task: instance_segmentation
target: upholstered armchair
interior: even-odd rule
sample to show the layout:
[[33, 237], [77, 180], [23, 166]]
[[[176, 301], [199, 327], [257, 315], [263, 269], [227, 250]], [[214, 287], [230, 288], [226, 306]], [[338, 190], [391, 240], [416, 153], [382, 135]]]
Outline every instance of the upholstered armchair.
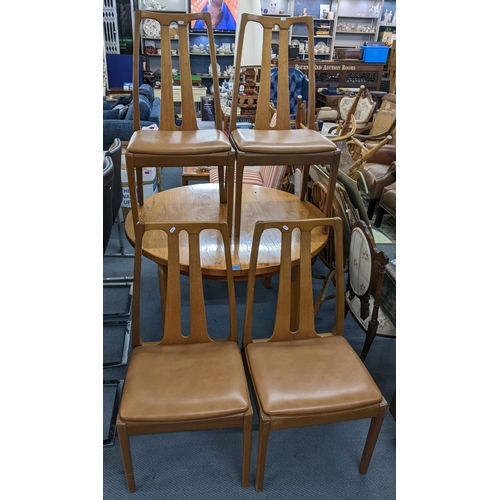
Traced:
[[[372, 117], [375, 110], [376, 104], [368, 90], [365, 90], [364, 95], [360, 98], [356, 107], [354, 116], [356, 121], [357, 131], [362, 130], [367, 127], [369, 122]], [[347, 121], [349, 112], [355, 99], [355, 96], [345, 96], [340, 100], [339, 104], [340, 120]]]
[[378, 211], [376, 217], [374, 225], [376, 227], [380, 227], [382, 220], [383, 216], [387, 213], [396, 218], [396, 181], [388, 186], [385, 187], [380, 198]]
[[[317, 119], [326, 122], [326, 134], [335, 134], [338, 123], [342, 122], [346, 124], [349, 120], [349, 113], [351, 112], [353, 105], [355, 105], [354, 116], [356, 123], [356, 133], [366, 130], [370, 127], [370, 123], [376, 107], [376, 104], [367, 88], [355, 95], [345, 95], [335, 101], [335, 106], [319, 108], [317, 112]], [[344, 133], [347, 131], [344, 128]]]
[[372, 218], [378, 201], [379, 201], [385, 188], [396, 182], [396, 147], [392, 145], [386, 144], [380, 150], [375, 153], [374, 157], [370, 159], [370, 163], [366, 163], [364, 167], [360, 172], [360, 177], [358, 180], [358, 184], [368, 195], [370, 199], [367, 213], [370, 220]]
[[364, 129], [359, 129], [355, 136], [358, 140], [362, 141], [366, 144], [376, 144], [391, 134], [391, 139], [390, 144], [396, 144], [395, 134], [396, 126], [396, 94], [388, 93], [382, 98], [382, 102], [380, 108], [373, 118], [372, 122]]
[[[297, 103], [298, 101], [298, 96], [302, 96], [303, 100], [307, 99], [309, 80], [305, 74], [299, 70], [294, 68], [288, 68], [289, 78], [289, 88], [290, 110], [290, 115], [296, 115], [298, 107]], [[274, 66], [271, 70], [271, 76], [270, 99], [275, 107], [277, 104], [278, 78], [278, 68]]]
[[[115, 101], [107, 101], [105, 96], [103, 99], [103, 150], [108, 150], [116, 137], [123, 142], [128, 142], [133, 132], [132, 107], [132, 99], [128, 97], [119, 98]], [[160, 110], [160, 98], [155, 98], [153, 88], [147, 84], [142, 84], [139, 88], [140, 111], [141, 127], [146, 127], [155, 125], [159, 126]]]

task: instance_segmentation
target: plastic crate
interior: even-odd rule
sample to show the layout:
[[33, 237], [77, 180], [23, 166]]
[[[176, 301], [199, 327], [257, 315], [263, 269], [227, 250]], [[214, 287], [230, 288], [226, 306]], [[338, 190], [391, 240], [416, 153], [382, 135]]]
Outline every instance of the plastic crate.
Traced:
[[359, 47], [363, 50], [362, 60], [363, 62], [382, 63], [386, 63], [390, 47], [386, 46], [363, 46]]

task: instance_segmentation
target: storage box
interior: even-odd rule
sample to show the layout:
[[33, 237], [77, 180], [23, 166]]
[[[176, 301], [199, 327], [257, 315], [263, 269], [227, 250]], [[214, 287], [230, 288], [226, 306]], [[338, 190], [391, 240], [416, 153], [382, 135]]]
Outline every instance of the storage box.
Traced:
[[[152, 167], [143, 169], [143, 187], [144, 199], [154, 194], [158, 193], [158, 183], [156, 173], [156, 168]], [[122, 204], [122, 208], [123, 218], [125, 219], [131, 208], [131, 203], [129, 186], [126, 168], [125, 157], [123, 154], [121, 164], [122, 168], [121, 172], [122, 188], [123, 195]]]
[[360, 46], [363, 52], [362, 59], [363, 62], [382, 63], [386, 63], [387, 61], [389, 51], [389, 47], [385, 46]]

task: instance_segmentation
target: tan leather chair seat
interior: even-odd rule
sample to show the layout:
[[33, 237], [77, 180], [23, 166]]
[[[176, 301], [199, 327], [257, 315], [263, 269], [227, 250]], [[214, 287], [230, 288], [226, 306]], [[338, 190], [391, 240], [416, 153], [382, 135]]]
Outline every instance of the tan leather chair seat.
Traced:
[[[245, 398], [247, 383], [242, 364], [238, 356], [239, 352], [238, 344], [232, 342], [214, 342], [205, 344], [181, 345], [143, 346], [134, 349], [130, 360], [120, 408], [120, 418], [127, 421], [172, 421], [205, 419], [237, 414], [247, 411], [249, 402]], [[176, 380], [175, 385], [170, 382]]]
[[[283, 416], [308, 413], [315, 414], [381, 404], [381, 393], [361, 361], [344, 337], [337, 336], [321, 339], [312, 339], [248, 344], [247, 352], [260, 401], [266, 414]], [[301, 354], [299, 359], [296, 354], [299, 349]]]
[[322, 135], [313, 130], [308, 129], [292, 130], [270, 130], [237, 129], [232, 132], [232, 139], [235, 145], [240, 151], [260, 153], [264, 154], [267, 153], [279, 154], [281, 151], [285, 154], [303, 154], [310, 150], [315, 153], [322, 152], [335, 151], [337, 148], [334, 143]]
[[141, 130], [134, 133], [128, 145], [128, 151], [135, 154], [141, 153], [150, 154], [177, 154], [182, 155], [207, 154], [227, 151], [231, 151], [231, 146], [226, 135], [221, 130], [213, 129], [207, 130], [177, 131], [171, 131], [155, 130], [153, 134], [148, 130]]

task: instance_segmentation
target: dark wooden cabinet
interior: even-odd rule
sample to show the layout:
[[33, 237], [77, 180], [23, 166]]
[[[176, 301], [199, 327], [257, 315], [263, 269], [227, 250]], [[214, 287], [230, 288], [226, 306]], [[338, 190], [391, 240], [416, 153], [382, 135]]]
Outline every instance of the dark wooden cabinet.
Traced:
[[[321, 88], [328, 88], [332, 83], [335, 87], [346, 88], [358, 88], [363, 84], [369, 91], [379, 91], [384, 67], [384, 63], [365, 63], [361, 61], [351, 60], [324, 60], [315, 62], [315, 74], [314, 78], [316, 89]], [[300, 70], [308, 76], [310, 81], [312, 80], [308, 74], [308, 65], [307, 61], [290, 61], [290, 66]]]

